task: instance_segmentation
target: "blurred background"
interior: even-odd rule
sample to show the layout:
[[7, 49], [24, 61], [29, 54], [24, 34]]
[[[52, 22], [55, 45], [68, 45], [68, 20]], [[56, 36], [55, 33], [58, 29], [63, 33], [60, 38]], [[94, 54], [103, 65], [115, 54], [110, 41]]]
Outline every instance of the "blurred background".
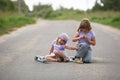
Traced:
[[0, 0], [0, 35], [7, 33], [16, 29], [17, 28], [27, 24], [32, 24], [36, 22], [38, 18], [42, 19], [57, 20], [77, 20], [79, 21], [84, 18], [88, 18], [90, 21], [100, 23], [114, 27], [118, 29], [120, 29], [120, 0]]

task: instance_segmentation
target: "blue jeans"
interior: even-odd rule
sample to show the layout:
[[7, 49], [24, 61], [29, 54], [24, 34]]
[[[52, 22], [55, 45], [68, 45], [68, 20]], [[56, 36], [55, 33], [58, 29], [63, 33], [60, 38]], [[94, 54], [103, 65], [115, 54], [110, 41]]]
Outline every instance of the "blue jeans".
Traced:
[[92, 55], [91, 51], [92, 51], [90, 47], [85, 43], [81, 43], [79, 47], [80, 47], [77, 51], [76, 56], [75, 54], [75, 58], [82, 58], [83, 63], [84, 62], [88, 62], [88, 63], [92, 61]]

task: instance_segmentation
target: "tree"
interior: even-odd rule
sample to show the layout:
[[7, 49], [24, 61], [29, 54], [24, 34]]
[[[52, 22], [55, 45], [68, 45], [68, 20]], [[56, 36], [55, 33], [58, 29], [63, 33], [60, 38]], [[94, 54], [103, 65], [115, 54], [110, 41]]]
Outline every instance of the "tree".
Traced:
[[102, 6], [96, 1], [95, 5], [92, 10], [102, 10]]
[[109, 10], [109, 9], [113, 10], [118, 11], [120, 10], [120, 0], [101, 0], [101, 2], [105, 5], [103, 6], [104, 10]]
[[35, 5], [33, 11], [34, 14], [40, 17], [41, 17], [45, 18], [50, 17], [50, 16], [53, 11], [52, 7], [50, 6], [52, 5], [44, 5], [38, 4], [40, 5]]
[[29, 9], [27, 5], [25, 4], [24, 0], [16, 0], [18, 1], [13, 1], [15, 8], [15, 10], [21, 13], [25, 13], [29, 11]]
[[15, 11], [13, 12], [18, 11], [18, 1], [22, 2], [21, 3], [21, 7], [20, 5], [21, 9], [21, 12], [24, 13], [25, 13], [29, 11], [28, 7], [25, 3], [24, 0], [18, 0], [14, 1], [8, 0], [0, 0], [0, 11]]
[[0, 0], [0, 11], [11, 11], [15, 10], [14, 3], [13, 5], [12, 1], [8, 0]]
[[103, 6], [101, 6], [97, 1], [99, 0], [97, 0], [95, 6], [94, 5], [93, 10], [109, 10], [120, 11], [120, 0], [100, 0], [101, 2], [102, 4], [103, 2]]

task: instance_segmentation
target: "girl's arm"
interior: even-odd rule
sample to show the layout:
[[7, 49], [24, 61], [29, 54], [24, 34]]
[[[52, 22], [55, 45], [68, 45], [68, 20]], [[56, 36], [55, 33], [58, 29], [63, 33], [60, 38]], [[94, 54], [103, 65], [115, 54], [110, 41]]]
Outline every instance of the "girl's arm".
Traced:
[[91, 45], [95, 46], [96, 42], [96, 41], [95, 37], [92, 37], [91, 40], [86, 37], [85, 38]]
[[50, 49], [50, 53], [52, 53], [54, 48], [53, 45], [52, 45]]
[[70, 46], [65, 46], [66, 49], [73, 50], [78, 50], [78, 48]]
[[80, 36], [76, 33], [73, 38], [72, 41], [75, 42], [82, 38], [84, 38], [84, 35], [80, 35]]
[[77, 42], [75, 41], [79, 40], [79, 35], [77, 34], [75, 34], [72, 40], [73, 42]]

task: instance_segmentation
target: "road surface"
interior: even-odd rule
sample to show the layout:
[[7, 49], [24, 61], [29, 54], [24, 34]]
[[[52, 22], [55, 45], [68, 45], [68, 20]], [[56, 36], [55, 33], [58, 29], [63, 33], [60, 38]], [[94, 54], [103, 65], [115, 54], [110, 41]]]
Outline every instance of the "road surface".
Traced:
[[[69, 35], [70, 39], [68, 43], [68, 45], [75, 46], [76, 43], [73, 43], [71, 40], [76, 31], [78, 26], [80, 22], [79, 21], [71, 20], [64, 20], [66, 21], [60, 20], [56, 21], [42, 20], [38, 20], [38, 22], [37, 23], [32, 25], [28, 25], [15, 31], [11, 33], [0, 37], [0, 80], [120, 80], [120, 69], [119, 71], [120, 65], [120, 31], [100, 24], [95, 23], [91, 23], [92, 27], [96, 34], [96, 39], [97, 43], [95, 47], [93, 47], [93, 60], [91, 64], [78, 64], [70, 62], [71, 63], [66, 63], [50, 62], [47, 64], [40, 63], [33, 60], [34, 56], [37, 55], [44, 55], [49, 53], [49, 50], [51, 43], [60, 33], [65, 32]], [[67, 52], [69, 56], [73, 56], [75, 55], [75, 51], [71, 51], [67, 50]]]

